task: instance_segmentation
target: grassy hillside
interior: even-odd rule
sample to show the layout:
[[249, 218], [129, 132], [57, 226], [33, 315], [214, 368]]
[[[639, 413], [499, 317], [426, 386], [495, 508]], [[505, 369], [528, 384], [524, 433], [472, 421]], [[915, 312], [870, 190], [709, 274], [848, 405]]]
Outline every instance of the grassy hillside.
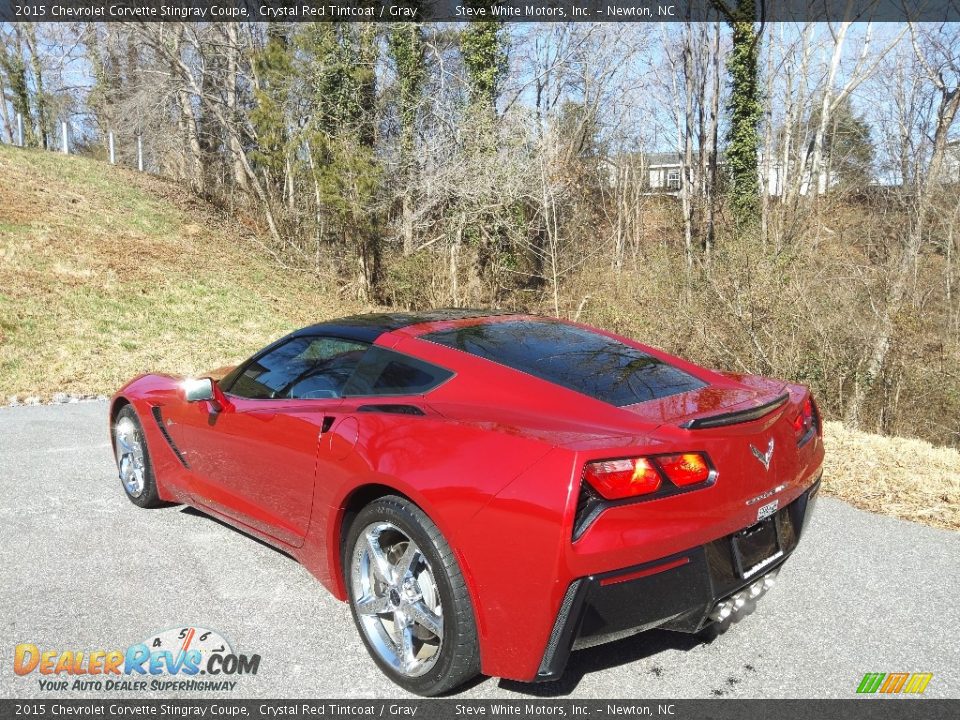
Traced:
[[824, 488], [827, 494], [840, 498], [859, 508], [947, 529], [960, 529], [960, 453], [955, 448], [934, 446], [921, 439], [881, 436], [852, 430], [837, 422], [826, 422], [824, 430], [826, 456], [824, 467]]
[[827, 453], [824, 469], [824, 487], [828, 493], [860, 508], [937, 527], [960, 530], [960, 453], [954, 448], [933, 446], [926, 441], [913, 438], [887, 437], [851, 430], [836, 422], [827, 422], [824, 428], [824, 443]]
[[[249, 229], [169, 182], [85, 159], [0, 146], [0, 405], [10, 395], [49, 397], [55, 393], [110, 393], [135, 374], [152, 370], [189, 374], [239, 360], [269, 340], [308, 322], [364, 310], [343, 302], [312, 277], [276, 268]], [[827, 455], [824, 490], [859, 507], [941, 527], [960, 528], [960, 452], [915, 440], [882, 437], [849, 431], [838, 423], [826, 423]]]
[[135, 374], [150, 370], [192, 373], [240, 359], [270, 339], [309, 322], [357, 310], [341, 303], [312, 277], [276, 268], [257, 243], [254, 235], [227, 216], [170, 183], [146, 175], [81, 158], [0, 146], [0, 402], [12, 394], [110, 393]]

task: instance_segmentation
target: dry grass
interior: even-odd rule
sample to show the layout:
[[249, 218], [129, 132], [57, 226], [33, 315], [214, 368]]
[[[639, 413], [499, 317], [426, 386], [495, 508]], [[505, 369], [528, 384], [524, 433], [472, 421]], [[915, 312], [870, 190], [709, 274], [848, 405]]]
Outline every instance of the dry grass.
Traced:
[[14, 394], [49, 396], [55, 392], [110, 393], [134, 375], [148, 371], [191, 373], [241, 359], [270, 339], [302, 325], [360, 309], [342, 302], [311, 276], [277, 269], [249, 231], [222, 213], [168, 182], [87, 159], [0, 146], [0, 400]]
[[826, 492], [860, 508], [934, 526], [956, 530], [960, 529], [960, 451], [952, 448], [936, 447], [923, 440], [897, 437], [886, 437], [850, 430], [838, 422], [826, 422], [825, 427], [825, 443], [826, 455], [823, 487]]

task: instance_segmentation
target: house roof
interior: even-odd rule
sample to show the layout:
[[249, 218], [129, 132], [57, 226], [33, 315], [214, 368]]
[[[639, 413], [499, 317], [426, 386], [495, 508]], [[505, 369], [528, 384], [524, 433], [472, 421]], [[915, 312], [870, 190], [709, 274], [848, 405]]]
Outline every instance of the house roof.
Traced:
[[[652, 153], [630, 152], [611, 156], [605, 161], [610, 165], [615, 166], [632, 163], [640, 163], [648, 168], [669, 167], [681, 167], [683, 163], [683, 155], [678, 152], [656, 152]], [[718, 155], [718, 162], [721, 164], [725, 163], [725, 154], [721, 151]], [[694, 157], [696, 162], [697, 150], [694, 150]]]
[[646, 163], [651, 167], [662, 166], [682, 165], [682, 158], [680, 153], [674, 152], [665, 152], [661, 153], [650, 153], [645, 156]]

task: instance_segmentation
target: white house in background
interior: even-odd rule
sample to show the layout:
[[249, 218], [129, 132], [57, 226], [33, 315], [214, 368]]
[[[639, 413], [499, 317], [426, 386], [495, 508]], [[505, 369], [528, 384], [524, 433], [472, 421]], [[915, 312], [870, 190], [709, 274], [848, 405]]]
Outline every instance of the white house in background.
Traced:
[[960, 140], [954, 140], [947, 143], [941, 174], [941, 182], [946, 183], [960, 183]]
[[682, 186], [683, 168], [682, 156], [678, 153], [672, 152], [654, 153], [641, 155], [641, 161], [646, 167], [647, 184], [650, 190], [668, 193], [679, 193]]
[[[646, 186], [651, 194], [679, 195], [683, 181], [683, 165], [681, 153], [673, 152], [632, 154], [609, 159], [606, 163], [611, 182], [616, 181], [618, 160], [624, 160], [638, 165], [646, 182]], [[775, 161], [771, 164], [766, 163], [762, 155], [759, 157], [761, 186], [772, 197], [780, 197], [784, 192], [785, 173], [782, 162]], [[836, 185], [839, 179], [836, 173], [830, 173], [829, 181], [827, 172], [824, 170], [820, 172], [818, 191], [821, 195], [826, 192], [827, 188]], [[800, 193], [805, 196], [810, 190], [809, 171], [800, 186]], [[726, 165], [725, 161], [721, 158], [718, 169], [722, 172]], [[956, 157], [960, 161], [960, 153]]]
[[[785, 192], [785, 183], [787, 179], [783, 162], [778, 159], [768, 164], [761, 153], [759, 160], [761, 182], [770, 197], [781, 197]], [[837, 171], [830, 172], [823, 169], [818, 173], [817, 192], [818, 196], [826, 193], [828, 189], [837, 185], [840, 179]], [[811, 180], [811, 170], [806, 170], [801, 180], [799, 190], [800, 196], [805, 196], [810, 192]]]

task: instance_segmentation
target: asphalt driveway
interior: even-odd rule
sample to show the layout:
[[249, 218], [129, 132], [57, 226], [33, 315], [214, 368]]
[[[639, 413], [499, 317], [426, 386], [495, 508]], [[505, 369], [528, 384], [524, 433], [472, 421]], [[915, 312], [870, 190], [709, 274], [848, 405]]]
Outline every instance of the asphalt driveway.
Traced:
[[[20, 678], [12, 670], [15, 644], [29, 642], [46, 649], [83, 650], [125, 648], [161, 630], [192, 625], [218, 630], [240, 652], [261, 654], [259, 673], [239, 678], [229, 697], [399, 697], [404, 694], [379, 674], [357, 638], [347, 606], [336, 601], [295, 561], [205, 516], [179, 508], [145, 511], [128, 503], [117, 480], [107, 435], [105, 402], [0, 409], [0, 697], [41, 697], [37, 672]], [[517, 698], [534, 695], [582, 698], [851, 697], [865, 672], [933, 672], [926, 696], [960, 698], [960, 534], [869, 514], [827, 498], [821, 500], [810, 531], [756, 612], [710, 643], [680, 634], [655, 632], [574, 654], [564, 679], [554, 684], [532, 686], [487, 678], [462, 691], [465, 698]], [[56, 696], [99, 697], [104, 693], [56, 692]], [[115, 691], [110, 697], [147, 697]]]

